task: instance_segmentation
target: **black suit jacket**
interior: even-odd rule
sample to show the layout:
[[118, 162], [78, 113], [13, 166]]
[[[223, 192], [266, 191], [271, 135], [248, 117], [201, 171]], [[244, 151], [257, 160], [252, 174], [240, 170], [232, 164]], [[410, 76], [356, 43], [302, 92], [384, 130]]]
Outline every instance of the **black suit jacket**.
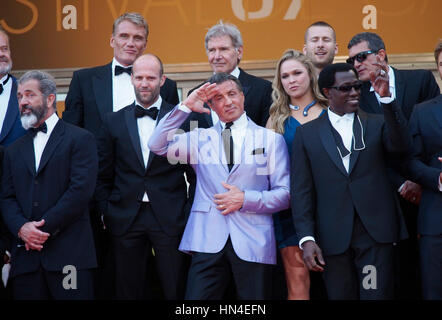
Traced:
[[416, 105], [410, 119], [410, 129], [413, 139], [413, 155], [412, 159], [409, 163], [409, 171], [413, 180], [420, 184], [423, 188], [422, 196], [419, 208], [418, 225], [418, 233], [428, 235], [438, 235], [442, 234], [442, 193], [438, 189], [438, 181], [440, 173], [442, 170], [442, 163], [437, 159], [442, 156], [442, 94], [437, 97], [420, 104]]
[[[400, 70], [393, 68], [395, 79], [396, 101], [398, 105], [402, 110], [406, 119], [409, 119], [415, 105], [438, 96], [441, 93], [439, 87], [434, 77], [430, 71], [426, 70]], [[370, 82], [365, 82], [361, 92], [360, 108], [369, 113], [382, 114], [383, 112], [381, 107], [378, 102], [374, 93], [369, 90], [371, 86]], [[407, 179], [401, 175], [398, 170], [390, 171], [390, 178], [396, 191], [405, 181]]]
[[[12, 88], [6, 113], [1, 132], [0, 133], [0, 145], [7, 146], [25, 134], [26, 132], [22, 126], [21, 123], [17, 97], [17, 82], [15, 78], [11, 76], [12, 80]], [[1, 106], [2, 108], [5, 106]]]
[[[63, 113], [63, 119], [68, 122], [89, 130], [97, 137], [99, 133], [105, 114], [113, 111], [112, 78], [112, 63], [106, 65], [92, 68], [82, 69], [74, 72], [65, 102], [65, 110]], [[161, 88], [160, 94], [164, 100], [174, 105], [179, 103], [176, 83], [166, 77], [166, 81]]]
[[[258, 125], [265, 127], [269, 116], [269, 110], [272, 103], [271, 93], [272, 94], [272, 84], [267, 80], [259, 78], [247, 73], [240, 68], [239, 80], [243, 88], [244, 95], [245, 97], [244, 106], [247, 116]], [[203, 128], [210, 128], [213, 124], [211, 116], [204, 113], [192, 113], [189, 120], [192, 121], [198, 121], [198, 127]], [[196, 89], [200, 87], [203, 83], [189, 91], [189, 95]]]
[[[186, 166], [182, 165], [171, 165], [166, 157], [160, 157], [150, 151], [147, 169], [145, 168], [140, 144], [137, 121], [134, 112], [136, 106], [133, 104], [115, 113], [110, 113], [105, 116], [104, 124], [98, 140], [99, 160], [99, 175], [97, 184], [96, 197], [101, 212], [104, 216], [106, 226], [114, 236], [119, 236], [127, 232], [139, 210], [144, 193], [147, 193], [153, 211], [164, 232], [171, 236], [182, 235], [190, 206], [188, 202], [186, 184], [184, 174]], [[163, 101], [157, 120], [158, 121], [174, 107]]]
[[[35, 169], [35, 158], [32, 134], [28, 133], [8, 147], [5, 151], [2, 184], [2, 210], [4, 221], [13, 237], [11, 257], [11, 276], [37, 271], [40, 265], [47, 271], [60, 271], [67, 265], [72, 265], [78, 269], [96, 268], [96, 261], [94, 245], [88, 211], [88, 203], [92, 196], [95, 187], [98, 165], [96, 146], [94, 137], [87, 131], [59, 120], [51, 134], [43, 152], [38, 170]], [[18, 237], [19, 230], [26, 222], [38, 220], [45, 219], [45, 224], [39, 229], [50, 234], [41, 251], [32, 250], [26, 251], [23, 242]]]
[[291, 162], [291, 204], [295, 229], [299, 239], [308, 236], [314, 236], [325, 255], [341, 254], [349, 247], [353, 228], [353, 220], [356, 211], [371, 237], [376, 241], [382, 243], [391, 243], [406, 236], [406, 230], [398, 203], [387, 176], [386, 159], [388, 153], [406, 153], [411, 143], [404, 117], [394, 102], [385, 106], [385, 122], [382, 116], [366, 114], [362, 110], [358, 111], [364, 131], [365, 150], [351, 152], [349, 173], [346, 171], [336, 145], [327, 113], [320, 117], [298, 128], [294, 138]]

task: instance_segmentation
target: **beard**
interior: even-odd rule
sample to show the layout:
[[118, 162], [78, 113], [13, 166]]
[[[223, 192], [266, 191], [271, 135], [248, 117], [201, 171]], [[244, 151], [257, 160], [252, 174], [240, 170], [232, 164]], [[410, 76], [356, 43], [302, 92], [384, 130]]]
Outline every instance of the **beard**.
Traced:
[[[0, 63], [0, 75], [5, 75], [9, 73], [11, 71], [12, 67], [12, 63], [10, 60], [9, 62], [6, 66], [4, 63]], [[5, 61], [0, 61], [1, 62], [7, 62]]]
[[30, 114], [22, 114], [20, 119], [23, 127], [26, 131], [32, 127], [36, 127], [34, 126], [41, 121], [46, 115], [48, 111], [47, 106], [47, 104], [44, 100], [43, 103], [34, 107], [28, 105], [21, 108], [26, 109], [32, 110]]
[[135, 90], [135, 95], [138, 101], [144, 105], [148, 105], [149, 106], [153, 104], [158, 98], [159, 97], [160, 89], [158, 88], [159, 89], [149, 92], [149, 94], [144, 94], [144, 95], [136, 89]]

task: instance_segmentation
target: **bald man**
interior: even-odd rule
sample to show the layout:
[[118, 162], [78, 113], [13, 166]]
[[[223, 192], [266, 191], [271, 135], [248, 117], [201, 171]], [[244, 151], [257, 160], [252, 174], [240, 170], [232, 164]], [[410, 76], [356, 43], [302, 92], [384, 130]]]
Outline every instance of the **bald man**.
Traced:
[[150, 253], [153, 247], [155, 253], [154, 257], [165, 299], [183, 299], [186, 279], [186, 256], [177, 250], [184, 228], [189, 204], [184, 173], [185, 167], [181, 165], [172, 165], [164, 158], [153, 154], [148, 148], [148, 141], [159, 120], [174, 107], [161, 99], [160, 90], [165, 80], [162, 64], [158, 57], [148, 54], [140, 57], [134, 62], [131, 78], [135, 93], [135, 102], [117, 112], [106, 115], [98, 141], [99, 151], [99, 174], [96, 193], [99, 209], [104, 218], [104, 222], [112, 237], [112, 244], [115, 254], [116, 282], [116, 299], [142, 299], [146, 294], [145, 279], [148, 260], [152, 258]]

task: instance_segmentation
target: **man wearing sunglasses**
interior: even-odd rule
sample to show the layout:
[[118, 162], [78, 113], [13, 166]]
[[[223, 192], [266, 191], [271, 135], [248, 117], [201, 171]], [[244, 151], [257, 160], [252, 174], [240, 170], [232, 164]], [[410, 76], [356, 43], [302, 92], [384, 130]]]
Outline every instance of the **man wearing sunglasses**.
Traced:
[[[417, 298], [419, 287], [417, 277], [417, 236], [416, 219], [418, 212], [418, 205], [420, 201], [422, 190], [419, 184], [407, 179], [407, 172], [399, 173], [398, 169], [389, 169], [390, 177], [393, 187], [400, 195], [400, 203], [410, 235], [409, 239], [400, 243], [397, 247], [398, 258], [397, 265], [397, 298]], [[370, 72], [376, 72], [379, 68], [378, 64], [388, 64], [388, 58], [384, 42], [378, 34], [367, 32], [355, 34], [348, 44], [349, 54], [347, 62], [353, 65], [358, 72], [359, 79], [364, 82], [361, 92], [360, 108], [369, 113], [381, 114], [382, 110], [379, 100], [379, 95], [373, 90], [370, 80]], [[399, 70], [388, 66], [389, 84], [390, 90], [408, 121], [414, 105], [438, 96], [440, 92], [439, 88], [431, 72], [427, 70]], [[391, 168], [399, 165], [390, 165]]]
[[399, 107], [392, 98], [388, 86], [388, 74], [379, 72], [374, 75], [374, 88], [381, 97], [384, 116], [368, 114], [358, 108], [362, 84], [357, 77], [357, 71], [349, 64], [340, 63], [326, 66], [319, 76], [318, 82], [321, 92], [328, 98], [330, 106], [325, 115], [298, 128], [293, 144], [291, 171], [291, 204], [294, 224], [299, 238], [304, 260], [308, 268], [313, 271], [323, 271], [324, 280], [329, 299], [393, 299], [393, 243], [408, 235], [388, 178], [385, 159], [392, 153], [399, 155], [407, 154], [411, 143], [406, 121]]

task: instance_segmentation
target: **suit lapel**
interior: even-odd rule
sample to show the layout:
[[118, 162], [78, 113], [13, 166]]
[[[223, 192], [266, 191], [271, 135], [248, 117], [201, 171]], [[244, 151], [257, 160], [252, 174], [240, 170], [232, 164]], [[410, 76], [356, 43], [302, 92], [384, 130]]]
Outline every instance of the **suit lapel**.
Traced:
[[62, 120], [58, 120], [51, 134], [43, 151], [40, 162], [39, 167], [37, 171], [37, 175], [42, 171], [58, 145], [61, 142], [65, 132], [65, 125]]
[[[359, 110], [357, 114], [358, 115], [361, 122], [362, 128], [362, 135], [365, 142], [366, 139], [365, 134], [366, 136], [367, 120], [367, 115], [361, 110]], [[355, 148], [352, 148], [349, 165], [349, 172], [348, 174], [350, 175], [357, 161], [359, 154], [361, 150], [352, 150]], [[358, 116], [357, 118], [355, 113], [355, 116], [354, 121], [355, 121], [354, 125], [360, 125], [359, 123]], [[353, 143], [352, 146], [354, 146], [355, 141], [353, 139]]]
[[104, 120], [104, 115], [109, 112], [113, 111], [112, 80], [112, 64], [108, 64], [101, 69], [100, 72], [93, 76], [92, 80], [93, 90], [95, 97], [96, 102], [97, 100], [97, 105], [102, 121]]
[[436, 106], [432, 108], [431, 108], [434, 115], [434, 117], [439, 124], [439, 125], [442, 129], [442, 95], [439, 95], [437, 99], [433, 100], [433, 104], [436, 104]]
[[[165, 100], [162, 100], [162, 104], [161, 104], [159, 112], [157, 117], [156, 124], [157, 125], [160, 120], [169, 112], [175, 107], [165, 102]], [[149, 168], [155, 156], [155, 154], [151, 151], [150, 150], [149, 155], [148, 162], [146, 167], [146, 171]]]
[[336, 143], [331, 130], [331, 124], [329, 120], [328, 114], [324, 115], [326, 116], [320, 118], [319, 127], [319, 133], [321, 141], [325, 149], [329, 155], [331, 159], [340, 171], [346, 176], [349, 176], [344, 166], [336, 145]]
[[18, 102], [16, 94], [17, 90], [17, 83], [15, 78], [11, 76], [12, 82], [12, 87], [10, 96], [6, 113], [2, 129], [0, 135], [0, 142], [2, 142], [5, 137], [6, 137], [13, 126], [14, 125], [19, 112], [18, 106]]
[[383, 113], [382, 109], [375, 95], [374, 91], [370, 91], [370, 89], [371, 85], [369, 81], [363, 84], [362, 92], [360, 101], [360, 105], [361, 105], [363, 109], [370, 113], [380, 114]]
[[240, 72], [238, 79], [240, 82], [243, 88], [244, 97], [246, 97], [251, 87], [251, 86], [248, 80], [247, 75], [241, 68], [239, 68]]
[[34, 149], [33, 138], [29, 131], [27, 132], [23, 139], [23, 142], [21, 150], [22, 155], [25, 163], [32, 176], [36, 176], [35, 159], [35, 153]]
[[395, 90], [396, 96], [395, 98], [399, 107], [404, 111], [405, 110], [403, 105], [405, 93], [405, 83], [401, 73], [397, 70], [393, 68], [392, 67], [395, 77]]
[[135, 151], [137, 155], [137, 157], [143, 169], [143, 171], [145, 167], [140, 143], [140, 138], [139, 136], [137, 120], [135, 116], [135, 105], [134, 103], [131, 107], [126, 109], [124, 113], [125, 117], [125, 119], [129, 134], [131, 142]]

